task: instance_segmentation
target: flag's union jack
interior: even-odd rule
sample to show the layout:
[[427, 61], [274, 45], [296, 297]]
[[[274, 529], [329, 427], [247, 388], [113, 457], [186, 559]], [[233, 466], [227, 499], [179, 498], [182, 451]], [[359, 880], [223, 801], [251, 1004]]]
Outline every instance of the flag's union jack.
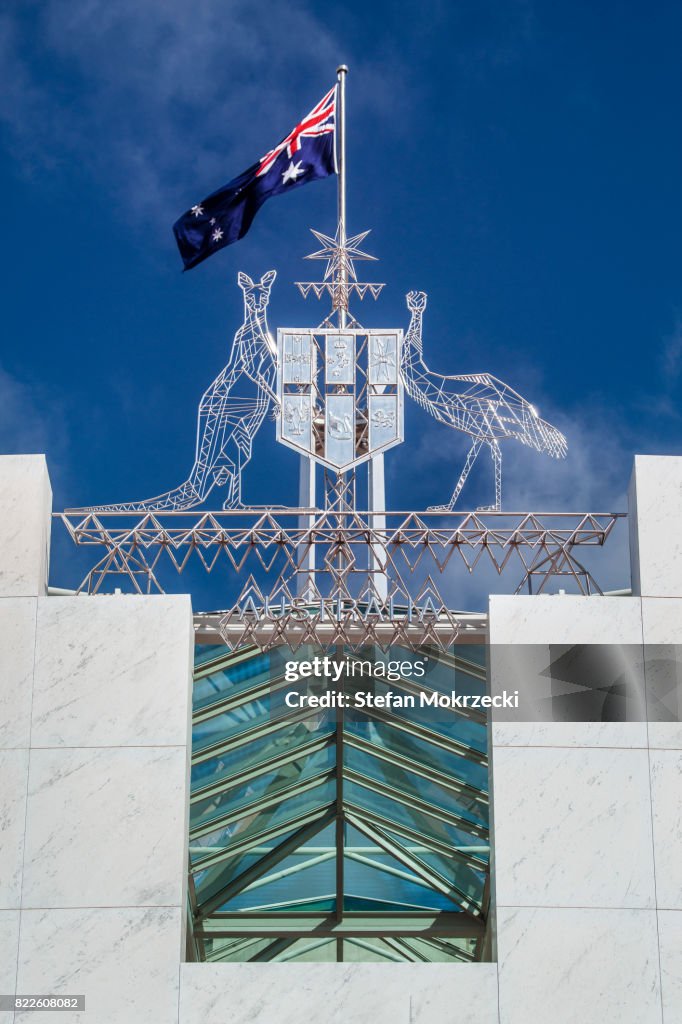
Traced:
[[301, 149], [301, 139], [314, 137], [334, 132], [335, 126], [336, 98], [337, 87], [335, 85], [314, 108], [292, 130], [280, 143], [263, 157], [257, 172], [257, 176], [261, 176], [267, 172], [280, 154], [286, 148], [289, 159]]

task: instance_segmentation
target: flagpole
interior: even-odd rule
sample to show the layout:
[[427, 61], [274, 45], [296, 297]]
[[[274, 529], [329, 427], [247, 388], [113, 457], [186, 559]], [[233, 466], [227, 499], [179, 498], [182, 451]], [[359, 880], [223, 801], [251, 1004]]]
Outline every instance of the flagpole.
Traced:
[[[343, 64], [337, 67], [338, 97], [338, 128], [337, 151], [338, 189], [337, 207], [338, 211], [338, 223], [339, 247], [345, 247], [346, 239], [346, 135], [345, 112], [345, 85], [348, 67]], [[343, 328], [347, 325], [348, 268], [345, 259], [341, 259], [339, 284], [342, 290], [343, 303], [339, 310], [339, 326]]]
[[[339, 247], [346, 247], [346, 126], [345, 115], [345, 83], [349, 68], [345, 65], [340, 65], [337, 69], [338, 91], [338, 122], [337, 159], [338, 181], [338, 225]], [[385, 498], [384, 457], [382, 452], [370, 458], [368, 465], [368, 507], [371, 527], [380, 532], [386, 529]], [[388, 591], [388, 578], [386, 570], [386, 548], [381, 544], [370, 545], [370, 555], [369, 562], [375, 593], [380, 600], [386, 600]], [[340, 263], [340, 279], [339, 283], [344, 301], [339, 310], [339, 328], [347, 327], [348, 286], [348, 263], [343, 257]]]
[[[348, 72], [347, 65], [339, 65], [337, 69], [338, 94], [337, 99], [336, 132], [337, 206], [339, 244], [345, 246], [346, 231], [345, 110], [345, 78]], [[299, 507], [316, 508], [316, 465], [312, 455], [301, 455], [299, 467]], [[312, 543], [303, 563], [304, 572], [298, 575], [298, 595], [313, 601], [315, 590], [315, 547]], [[347, 292], [348, 272], [344, 259], [340, 271], [340, 280], [333, 283], [343, 290], [344, 302], [347, 306]], [[311, 528], [314, 521], [314, 516], [299, 516], [299, 528]], [[339, 326], [344, 328], [347, 324], [346, 309], [340, 308], [339, 313]]]

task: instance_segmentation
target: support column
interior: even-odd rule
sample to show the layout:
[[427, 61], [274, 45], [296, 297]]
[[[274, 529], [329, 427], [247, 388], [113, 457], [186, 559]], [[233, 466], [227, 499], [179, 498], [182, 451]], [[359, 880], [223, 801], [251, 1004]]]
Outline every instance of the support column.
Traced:
[[[316, 505], [316, 463], [310, 456], [301, 455], [299, 462], [299, 507], [314, 509]], [[315, 579], [315, 548], [312, 544], [301, 564], [297, 580], [297, 595], [303, 597], [314, 591]], [[304, 515], [299, 517], [299, 528], [305, 529], [310, 527], [314, 521], [314, 515]]]
[[[380, 531], [385, 531], [386, 527], [386, 512], [384, 462], [384, 454], [378, 454], [371, 459], [368, 466], [368, 509], [370, 513], [374, 513], [370, 518], [371, 527]], [[388, 575], [386, 571], [387, 550], [383, 544], [373, 544], [370, 556], [370, 569], [377, 597], [381, 600], [386, 600], [388, 595]]]

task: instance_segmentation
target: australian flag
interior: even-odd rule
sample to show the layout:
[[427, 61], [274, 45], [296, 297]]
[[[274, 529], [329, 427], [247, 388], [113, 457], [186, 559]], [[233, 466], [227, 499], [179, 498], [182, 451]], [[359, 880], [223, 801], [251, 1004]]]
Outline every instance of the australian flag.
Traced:
[[220, 249], [242, 238], [249, 229], [256, 213], [267, 199], [336, 172], [335, 140], [336, 87], [335, 85], [299, 124], [273, 149], [239, 176], [182, 215], [172, 227], [186, 270], [192, 268]]

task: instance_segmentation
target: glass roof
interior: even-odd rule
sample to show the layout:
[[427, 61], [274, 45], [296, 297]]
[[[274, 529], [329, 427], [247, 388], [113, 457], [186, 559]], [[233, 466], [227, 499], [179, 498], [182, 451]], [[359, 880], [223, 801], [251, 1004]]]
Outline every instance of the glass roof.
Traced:
[[[400, 698], [424, 692], [484, 693], [486, 684], [485, 646], [465, 644], [446, 653], [428, 650], [428, 672], [417, 680], [409, 668], [423, 655], [395, 648], [386, 655], [373, 648], [356, 656], [342, 650], [336, 656], [345, 668], [331, 689], [347, 694], [348, 707], [289, 707], [286, 694], [319, 695], [326, 691], [319, 679], [286, 680], [286, 663], [311, 660], [322, 652], [306, 646], [294, 653], [284, 646], [265, 653], [255, 648], [231, 652], [223, 646], [196, 646], [190, 824], [190, 958], [214, 961], [473, 961], [482, 959], [489, 897], [489, 841], [487, 727], [484, 715], [441, 707], [400, 706]], [[353, 694], [371, 692], [372, 706], [354, 707]], [[390, 683], [385, 676], [389, 661], [394, 664]], [[361, 676], [354, 674], [360, 661], [366, 662]]]

